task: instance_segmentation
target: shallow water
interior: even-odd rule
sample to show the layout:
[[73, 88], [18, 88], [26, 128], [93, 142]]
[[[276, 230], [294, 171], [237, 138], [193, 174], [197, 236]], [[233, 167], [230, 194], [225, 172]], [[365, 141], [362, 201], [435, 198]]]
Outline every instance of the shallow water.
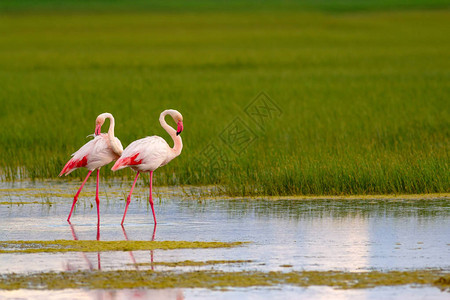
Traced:
[[[304, 200], [208, 199], [198, 200], [176, 189], [155, 187], [155, 207], [158, 225], [154, 227], [149, 205], [147, 186], [138, 186], [134, 193], [123, 229], [120, 224], [129, 187], [125, 184], [102, 185], [100, 192], [101, 223], [98, 229], [95, 201], [95, 183], [89, 182], [81, 194], [70, 225], [66, 220], [78, 182], [36, 182], [0, 183], [0, 240], [97, 239], [97, 228], [100, 240], [135, 240], [242, 241], [251, 242], [241, 247], [225, 249], [190, 249], [123, 252], [0, 254], [0, 274], [11, 273], [89, 269], [115, 270], [120, 269], [152, 269], [158, 272], [175, 268], [156, 264], [162, 262], [221, 260], [244, 260], [250, 262], [199, 266], [178, 266], [175, 270], [186, 271], [208, 269], [228, 271], [257, 270], [264, 271], [340, 270], [344, 271], [403, 270], [435, 268], [450, 272], [450, 199], [404, 200]], [[337, 290], [326, 287], [301, 288], [284, 286], [279, 288], [244, 288], [225, 291], [200, 289], [166, 290], [168, 299], [177, 298], [180, 293], [186, 298], [213, 298], [218, 299], [261, 298], [268, 293], [280, 298], [293, 298], [297, 295], [317, 298], [329, 296], [338, 297], [373, 298], [403, 296], [445, 298], [449, 295], [436, 288], [403, 286], [360, 290]], [[165, 292], [148, 290], [88, 291], [75, 290], [47, 291], [20, 290], [11, 292], [0, 291], [0, 297], [13, 297], [22, 293], [44, 298], [51, 296], [58, 298], [61, 293], [74, 293], [83, 298], [96, 298], [99, 292], [103, 298], [126, 298], [143, 293], [148, 297]]]
[[7, 299], [25, 299], [31, 296], [35, 299], [43, 300], [60, 299], [114, 299], [118, 300], [139, 299], [179, 300], [182, 299], [254, 299], [311, 299], [319, 300], [362, 299], [373, 300], [384, 299], [396, 299], [400, 300], [407, 299], [425, 299], [429, 300], [440, 299], [448, 299], [448, 294], [441, 292], [439, 289], [427, 287], [419, 289], [411, 286], [391, 287], [378, 287], [370, 289], [346, 290], [335, 289], [328, 287], [319, 287], [315, 286], [306, 288], [287, 286], [278, 287], [234, 288], [226, 290], [188, 289], [142, 290], [144, 289], [126, 290], [79, 290], [69, 289], [57, 291], [23, 290], [0, 292], [0, 297]]

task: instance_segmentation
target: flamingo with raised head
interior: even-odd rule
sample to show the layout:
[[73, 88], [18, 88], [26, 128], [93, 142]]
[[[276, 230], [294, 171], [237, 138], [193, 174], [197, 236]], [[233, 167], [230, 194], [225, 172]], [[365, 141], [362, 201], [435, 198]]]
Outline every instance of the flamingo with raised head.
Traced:
[[[137, 173], [128, 196], [126, 206], [121, 224], [123, 225], [132, 194], [134, 188], [140, 172], [149, 172], [150, 176], [149, 183], [150, 187], [149, 202], [151, 206], [155, 225], [157, 223], [154, 209], [154, 205], [152, 195], [152, 181], [153, 173], [157, 168], [165, 165], [180, 154], [182, 149], [182, 140], [179, 135], [183, 130], [183, 117], [178, 111], [170, 109], [162, 112], [159, 119], [161, 125], [168, 133], [172, 138], [174, 142], [174, 146], [172, 149], [164, 139], [158, 136], [152, 136], [137, 140], [131, 143], [123, 152], [121, 157], [117, 160], [112, 169], [114, 171], [127, 167], [134, 169]], [[165, 118], [166, 115], [170, 115], [177, 125], [177, 130], [176, 130], [166, 123]]]
[[[68, 161], [59, 175], [59, 176], [66, 175], [66, 176], [76, 169], [83, 167], [87, 168], [89, 171], [86, 177], [74, 197], [72, 207], [67, 220], [69, 222], [79, 195], [88, 178], [95, 169], [97, 169], [96, 198], [98, 222], [100, 222], [99, 201], [99, 171], [101, 167], [120, 157], [123, 151], [123, 147], [119, 139], [114, 136], [114, 128], [115, 124], [114, 117], [109, 113], [102, 113], [97, 117], [94, 138], [81, 147], [79, 150], [72, 154], [73, 157]], [[110, 126], [107, 134], [101, 134], [101, 128], [107, 117], [110, 121]]]

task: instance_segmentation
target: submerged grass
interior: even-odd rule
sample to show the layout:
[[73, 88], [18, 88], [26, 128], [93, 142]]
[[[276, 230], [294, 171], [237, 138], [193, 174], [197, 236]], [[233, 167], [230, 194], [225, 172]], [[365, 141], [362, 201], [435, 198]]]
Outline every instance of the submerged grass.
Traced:
[[37, 253], [48, 252], [72, 252], [76, 251], [87, 252], [110, 251], [126, 251], [149, 250], [160, 249], [167, 250], [193, 248], [226, 248], [239, 246], [245, 243], [243, 242], [211, 242], [189, 241], [105, 241], [83, 240], [55, 240], [51, 241], [0, 241], [0, 253]]
[[[67, 11], [54, 10], [56, 1], [2, 1], [0, 19], [0, 125], [4, 129], [0, 136], [0, 166], [2, 179], [35, 178], [55, 178], [72, 153], [87, 141], [85, 137], [93, 132], [95, 117], [106, 110], [116, 116], [116, 134], [125, 146], [134, 140], [149, 135], [157, 134], [169, 139], [158, 123], [159, 112], [167, 108], [175, 108], [184, 114], [185, 130], [182, 134], [184, 146], [182, 155], [155, 173], [155, 185], [197, 185], [220, 184], [227, 195], [325, 195], [423, 193], [450, 192], [449, 152], [450, 116], [448, 103], [450, 91], [450, 43], [449, 10], [410, 10], [407, 1], [363, 1], [370, 9], [358, 8], [358, 1], [306, 1], [302, 3], [321, 3], [311, 10], [268, 2], [279, 8], [272, 11], [247, 9], [256, 3], [245, 1], [230, 10], [220, 10], [222, 2], [212, 1], [217, 9], [202, 9], [206, 2], [172, 2], [172, 6], [159, 10], [145, 9], [122, 11], [107, 9], [99, 13], [93, 6], [102, 6], [106, 1], [64, 1]], [[264, 90], [280, 109], [275, 111], [259, 107], [265, 118], [246, 113], [246, 107]], [[130, 169], [112, 174], [109, 166], [101, 169], [101, 176], [132, 178]], [[85, 170], [73, 173], [69, 177], [79, 180], [87, 174]], [[417, 7], [427, 7], [430, 1], [413, 1]], [[347, 8], [345, 13], [337, 13], [340, 5]], [[323, 8], [331, 3], [337, 3], [334, 9]], [[241, 129], [236, 137], [230, 129]], [[449, 7], [442, 3], [433, 7]], [[125, 2], [113, 1], [123, 6]]]
[[137, 266], [155, 266], [176, 267], [181, 267], [204, 266], [209, 266], [223, 264], [241, 264], [253, 262], [252, 260], [218, 260], [198, 261], [187, 260], [183, 261], [163, 262], [140, 263], [135, 263], [130, 265]]
[[[23, 201], [25, 202], [17, 201], [9, 201], [11, 202], [5, 201], [0, 201], [0, 205], [17, 205], [34, 204], [41, 204], [44, 202], [32, 201]], [[45, 204], [54, 204], [50, 202]]]
[[1, 276], [0, 289], [8, 290], [21, 289], [48, 289], [53, 290], [71, 288], [110, 289], [141, 288], [141, 287], [158, 289], [167, 288], [217, 288], [263, 286], [276, 286], [282, 284], [306, 287], [321, 285], [344, 289], [355, 288], [370, 288], [380, 286], [413, 285], [433, 285], [445, 290], [450, 288], [448, 275], [438, 270], [421, 270], [404, 272], [400, 271], [380, 272], [375, 271], [358, 273], [350, 272], [327, 271], [277, 272], [261, 272], [253, 271], [232, 272], [210, 271], [184, 272], [162, 272], [125, 270], [127, 271], [84, 271], [56, 273], [52, 272], [25, 275], [15, 274], [6, 274]]

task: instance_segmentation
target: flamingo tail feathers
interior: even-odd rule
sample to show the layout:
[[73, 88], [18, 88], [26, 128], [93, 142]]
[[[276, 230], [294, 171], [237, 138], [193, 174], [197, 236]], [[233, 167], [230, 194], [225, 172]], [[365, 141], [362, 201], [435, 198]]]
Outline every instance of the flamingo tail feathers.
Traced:
[[136, 159], [139, 154], [140, 153], [136, 153], [135, 155], [128, 157], [122, 157], [118, 159], [112, 168], [113, 172], [114, 171], [127, 167], [128, 166], [141, 164], [142, 160], [136, 160]]
[[68, 161], [60, 173], [59, 176], [66, 175], [66, 176], [78, 168], [83, 167], [87, 165], [87, 156], [85, 156], [81, 159], [75, 159], [73, 158]]

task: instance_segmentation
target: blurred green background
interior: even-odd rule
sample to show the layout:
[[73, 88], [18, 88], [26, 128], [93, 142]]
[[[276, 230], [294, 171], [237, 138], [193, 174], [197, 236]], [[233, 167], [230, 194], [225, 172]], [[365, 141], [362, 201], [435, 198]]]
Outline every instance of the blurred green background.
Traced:
[[[185, 130], [182, 134], [184, 146], [182, 155], [154, 173], [155, 185], [218, 184], [230, 195], [357, 194], [449, 192], [449, 173], [450, 14], [448, 1], [376, 1], [248, 1], [44, 1], [7, 1], [0, 1], [0, 164], [2, 180], [55, 178], [73, 152], [87, 142], [86, 136], [93, 133], [96, 115], [110, 111], [116, 118], [116, 135], [125, 147], [134, 140], [150, 135], [161, 135], [171, 144], [170, 138], [159, 125], [158, 118], [163, 109], [174, 108], [183, 113]], [[281, 111], [261, 126], [245, 113], [245, 109], [263, 91]], [[250, 131], [251, 143], [242, 145], [238, 154], [224, 137], [237, 118]], [[129, 170], [112, 173], [109, 166], [102, 168], [101, 175], [131, 178], [133, 172]], [[86, 170], [79, 170], [69, 176], [74, 179], [85, 177]]]

